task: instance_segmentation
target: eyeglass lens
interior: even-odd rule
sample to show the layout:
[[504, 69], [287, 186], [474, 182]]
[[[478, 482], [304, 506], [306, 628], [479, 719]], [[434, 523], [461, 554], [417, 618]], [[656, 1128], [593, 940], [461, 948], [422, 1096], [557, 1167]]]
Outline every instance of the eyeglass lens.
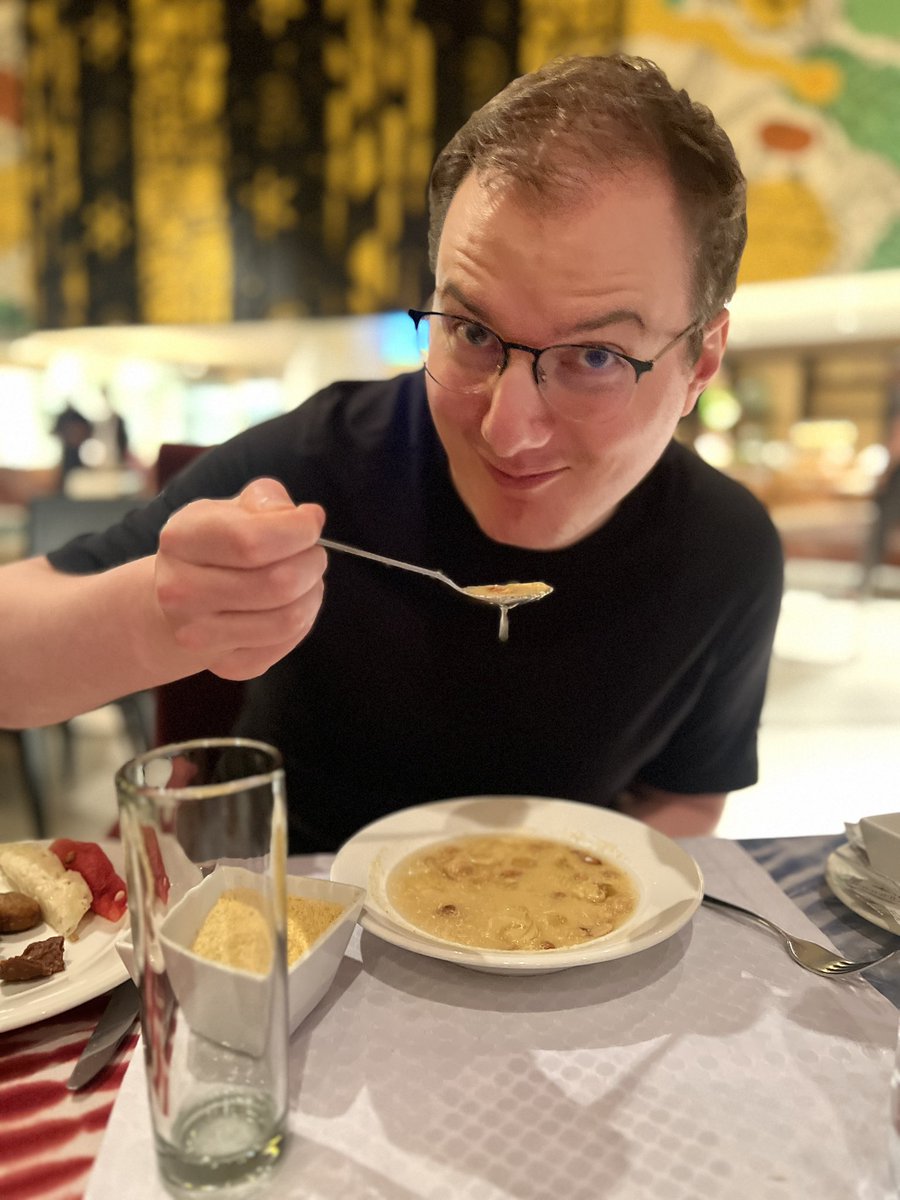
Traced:
[[[550, 347], [535, 355], [534, 377], [548, 403], [565, 415], [586, 416], [600, 409], [627, 405], [637, 383], [637, 373], [627, 359], [602, 346], [567, 345]], [[486, 391], [507, 363], [507, 351], [498, 337], [478, 323], [449, 315], [431, 313], [422, 318], [417, 325], [418, 346], [427, 371], [437, 383], [451, 391], [470, 393]]]

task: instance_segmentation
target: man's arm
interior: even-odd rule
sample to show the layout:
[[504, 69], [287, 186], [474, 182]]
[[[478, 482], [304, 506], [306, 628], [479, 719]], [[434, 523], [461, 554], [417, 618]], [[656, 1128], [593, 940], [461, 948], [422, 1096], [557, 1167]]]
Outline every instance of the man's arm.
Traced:
[[685, 795], [667, 791], [639, 783], [620, 796], [617, 805], [621, 812], [642, 821], [653, 828], [669, 836], [699, 836], [713, 834], [726, 804], [727, 793]]
[[[178, 676], [179, 667], [173, 660], [174, 645], [160, 614], [153, 615], [153, 559], [142, 559], [100, 574], [80, 576], [60, 574], [42, 557], [6, 565], [0, 572], [0, 655], [2, 682], [0, 689], [0, 728], [39, 726], [63, 720], [117, 698]], [[190, 661], [182, 655], [186, 674], [190, 672]]]
[[54, 570], [46, 559], [31, 559], [0, 568], [0, 727], [15, 728], [54, 723], [124, 695], [208, 669], [233, 680], [255, 677], [290, 651], [312, 627], [322, 599], [325, 553], [316, 543], [325, 517], [318, 505], [295, 506], [280, 483], [257, 479], [231, 500], [200, 500], [178, 511], [162, 530], [158, 553], [93, 575], [67, 575]]

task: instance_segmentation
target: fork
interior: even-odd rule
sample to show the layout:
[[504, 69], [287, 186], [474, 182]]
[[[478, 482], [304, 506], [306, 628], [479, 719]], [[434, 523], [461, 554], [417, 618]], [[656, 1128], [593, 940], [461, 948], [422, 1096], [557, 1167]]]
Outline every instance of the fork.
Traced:
[[705, 893], [702, 903], [743, 916], [769, 929], [781, 937], [790, 957], [804, 969], [821, 976], [837, 976], [857, 973], [880, 964], [890, 958], [900, 950], [900, 945], [874, 959], [856, 961], [848, 960], [818, 944], [792, 935], [767, 918], [740, 906]]

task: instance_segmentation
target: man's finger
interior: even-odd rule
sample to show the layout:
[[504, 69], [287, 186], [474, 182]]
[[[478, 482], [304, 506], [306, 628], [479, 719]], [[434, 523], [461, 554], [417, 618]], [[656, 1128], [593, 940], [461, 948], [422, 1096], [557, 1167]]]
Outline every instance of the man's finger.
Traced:
[[259, 478], [248, 484], [239, 494], [237, 498], [239, 504], [250, 511], [255, 512], [280, 508], [295, 507], [293, 501], [284, 486], [278, 480], [271, 478]]
[[171, 517], [161, 532], [159, 542], [160, 551], [177, 559], [202, 565], [244, 568], [255, 568], [292, 556], [315, 545], [324, 523], [324, 511], [316, 504], [294, 505], [280, 484], [275, 481], [255, 481], [236, 497], [227, 501], [197, 501], [180, 510]]

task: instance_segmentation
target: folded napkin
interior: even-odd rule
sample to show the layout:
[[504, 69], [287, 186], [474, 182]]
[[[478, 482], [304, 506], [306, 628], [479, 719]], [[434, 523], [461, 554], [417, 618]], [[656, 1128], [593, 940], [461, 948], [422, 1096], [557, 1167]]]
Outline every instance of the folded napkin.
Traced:
[[900, 923], [900, 882], [877, 872], [871, 866], [860, 826], [855, 823], [844, 823], [848, 842], [834, 853], [840, 864], [840, 882], [848, 892], [857, 894], [859, 898], [883, 908], [895, 922]]
[[859, 914], [874, 920], [884, 928], [900, 935], [900, 882], [881, 874], [872, 868], [858, 824], [844, 822], [847, 841], [834, 852], [828, 863], [827, 878], [840, 897], [848, 902], [855, 900], [869, 911]]

